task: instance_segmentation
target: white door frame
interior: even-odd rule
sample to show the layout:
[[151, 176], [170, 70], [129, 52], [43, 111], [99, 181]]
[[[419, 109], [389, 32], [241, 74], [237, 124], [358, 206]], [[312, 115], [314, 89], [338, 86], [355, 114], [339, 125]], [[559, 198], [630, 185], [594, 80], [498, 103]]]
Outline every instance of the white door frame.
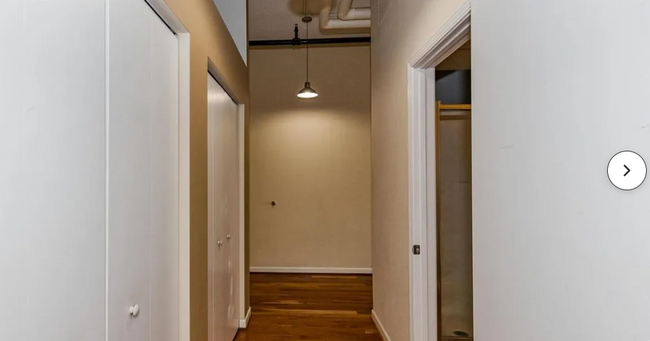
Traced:
[[211, 60], [208, 60], [208, 71], [217, 82], [237, 105], [238, 113], [238, 147], [239, 163], [238, 167], [239, 179], [239, 226], [238, 230], [239, 244], [239, 253], [237, 256], [239, 260], [238, 279], [239, 277], [239, 309], [238, 313], [239, 323], [239, 328], [245, 329], [251, 317], [251, 306], [245, 312], [246, 287], [245, 276], [246, 272], [245, 263], [245, 257], [246, 253], [245, 244], [245, 164], [245, 105], [243, 101], [235, 95], [235, 93], [228, 85], [223, 75]]
[[409, 256], [410, 282], [410, 341], [431, 341], [438, 340], [439, 332], [437, 281], [438, 261], [436, 252], [432, 252], [436, 247], [436, 195], [435, 154], [435, 121], [431, 118], [435, 117], [435, 67], [469, 40], [471, 21], [471, 0], [467, 0], [444, 26], [430, 38], [426, 44], [411, 58], [408, 68], [408, 94], [409, 108], [408, 112], [409, 140], [409, 220], [410, 242], [411, 246], [420, 245], [421, 255], [415, 255], [412, 251]]
[[[178, 341], [190, 341], [190, 34], [178, 18], [164, 0], [144, 0], [176, 34], [178, 40], [179, 54], [179, 123], [179, 226], [179, 288], [179, 332]], [[111, 6], [109, 1], [106, 6]]]

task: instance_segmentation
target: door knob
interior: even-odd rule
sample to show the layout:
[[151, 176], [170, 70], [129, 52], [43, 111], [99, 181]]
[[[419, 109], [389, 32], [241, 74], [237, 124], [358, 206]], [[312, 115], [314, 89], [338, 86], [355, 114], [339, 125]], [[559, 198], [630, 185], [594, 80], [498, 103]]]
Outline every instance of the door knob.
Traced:
[[129, 312], [131, 317], [136, 318], [138, 317], [140, 310], [140, 308], [138, 304], [135, 304], [129, 308]]
[[232, 238], [231, 235], [232, 234], [229, 234], [225, 237], [229, 240]]
[[217, 243], [217, 244], [219, 247], [223, 246], [223, 241], [219, 240]]

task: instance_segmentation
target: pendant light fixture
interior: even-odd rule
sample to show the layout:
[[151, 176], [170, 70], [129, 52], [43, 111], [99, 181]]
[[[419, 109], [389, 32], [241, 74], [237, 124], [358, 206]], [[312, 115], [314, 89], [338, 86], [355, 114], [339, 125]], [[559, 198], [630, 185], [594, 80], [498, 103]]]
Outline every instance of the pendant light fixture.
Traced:
[[317, 91], [312, 88], [309, 81], [309, 24], [312, 20], [308, 7], [308, 0], [304, 0], [305, 14], [302, 20], [306, 25], [306, 81], [303, 89], [298, 92], [297, 97], [304, 99], [309, 99], [318, 97]]

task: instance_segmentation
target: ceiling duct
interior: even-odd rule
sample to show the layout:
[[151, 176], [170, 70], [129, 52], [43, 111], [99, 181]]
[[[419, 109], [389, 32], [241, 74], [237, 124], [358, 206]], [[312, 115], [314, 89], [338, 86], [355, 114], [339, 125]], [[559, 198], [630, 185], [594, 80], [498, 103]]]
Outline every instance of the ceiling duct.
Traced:
[[370, 8], [351, 8], [352, 0], [341, 0], [337, 17], [340, 19], [331, 19], [330, 17], [332, 4], [332, 0], [324, 0], [324, 6], [321, 11], [319, 16], [320, 26], [322, 30], [345, 29], [361, 29], [365, 28], [368, 29], [371, 27], [370, 14]]
[[352, 8], [353, 0], [340, 0], [339, 3], [338, 11], [337, 15], [338, 19], [347, 21], [348, 20], [370, 20], [371, 16], [371, 7], [359, 8]]

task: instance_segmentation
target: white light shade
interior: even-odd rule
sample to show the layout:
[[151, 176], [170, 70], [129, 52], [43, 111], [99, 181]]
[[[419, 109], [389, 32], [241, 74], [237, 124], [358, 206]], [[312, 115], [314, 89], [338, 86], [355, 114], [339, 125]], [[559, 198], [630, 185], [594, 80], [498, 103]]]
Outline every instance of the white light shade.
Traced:
[[314, 98], [318, 97], [318, 93], [313, 89], [310, 87], [310, 83], [309, 82], [305, 82], [305, 86], [302, 90], [301, 89], [297, 95], [299, 98], [308, 99]]

